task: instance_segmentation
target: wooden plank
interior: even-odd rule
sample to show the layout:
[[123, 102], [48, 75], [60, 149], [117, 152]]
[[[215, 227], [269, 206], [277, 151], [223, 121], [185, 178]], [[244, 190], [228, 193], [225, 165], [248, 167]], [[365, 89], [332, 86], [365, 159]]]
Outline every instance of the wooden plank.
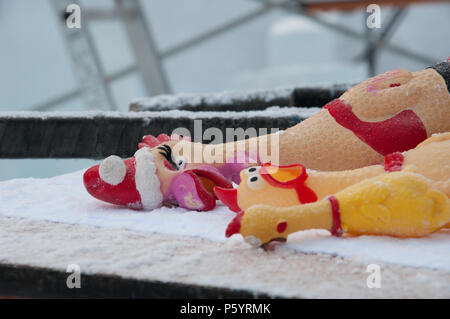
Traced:
[[218, 287], [211, 287], [199, 285], [154, 281], [139, 280], [110, 275], [96, 274], [82, 274], [82, 289], [67, 289], [66, 282], [68, 274], [64, 272], [44, 268], [5, 264], [0, 264], [0, 276], [1, 280], [0, 291], [0, 299], [37, 298], [153, 298], [157, 299], [164, 298], [231, 298], [235, 299], [246, 298], [274, 298], [265, 294], [236, 289], [230, 289]]
[[[319, 107], [338, 97], [350, 87], [347, 83], [320, 87], [305, 87], [243, 92], [214, 93], [210, 94], [170, 95], [144, 99], [136, 101], [129, 108], [135, 112], [70, 112], [66, 113], [60, 112], [8, 112], [0, 113], [0, 158], [85, 158], [100, 159], [113, 154], [123, 157], [132, 156], [143, 136], [148, 134], [157, 135], [162, 133], [171, 134], [174, 129], [184, 127], [194, 134], [194, 120], [201, 120], [203, 129], [210, 127], [220, 128], [225, 137], [227, 128], [256, 128], [276, 128], [283, 130], [305, 119], [294, 111], [296, 107], [302, 108]], [[288, 113], [282, 112], [278, 115], [266, 110], [271, 106], [294, 107]], [[168, 116], [166, 111], [178, 111], [182, 111], [179, 116], [175, 114]], [[253, 112], [251, 116], [240, 115], [240, 111]], [[213, 116], [198, 112], [215, 112]]]
[[194, 135], [195, 120], [201, 120], [203, 129], [210, 127], [219, 128], [225, 137], [226, 129], [238, 127], [245, 129], [276, 128], [283, 130], [296, 124], [306, 118], [301, 116], [293, 116], [293, 112], [288, 116], [273, 117], [262, 112], [252, 117], [240, 117], [238, 111], [234, 117], [227, 116], [221, 117], [219, 112], [216, 117], [196, 117], [194, 112], [188, 112], [193, 116], [166, 117], [163, 112], [156, 112], [132, 113], [136, 116], [126, 116], [130, 113], [117, 114], [112, 116], [106, 113], [93, 116], [88, 114], [68, 117], [60, 116], [53, 113], [38, 113], [34, 115], [12, 116], [0, 114], [0, 127], [3, 132], [0, 137], [0, 158], [85, 158], [100, 159], [113, 154], [123, 157], [130, 157], [135, 153], [138, 144], [144, 135], [150, 134], [156, 136], [162, 133], [172, 134], [173, 130], [180, 127], [186, 128]]
[[[149, 98], [145, 98], [134, 101], [130, 106], [130, 111], [160, 111], [178, 109], [178, 110], [199, 111], [248, 111], [263, 110], [271, 106], [317, 107], [321, 107], [333, 99], [337, 98], [353, 85], [350, 84], [336, 84], [332, 85], [322, 86], [297, 87], [274, 89], [258, 90], [247, 92], [228, 92], [201, 94], [181, 94], [158, 96]], [[295, 94], [295, 99], [291, 99], [293, 94]]]

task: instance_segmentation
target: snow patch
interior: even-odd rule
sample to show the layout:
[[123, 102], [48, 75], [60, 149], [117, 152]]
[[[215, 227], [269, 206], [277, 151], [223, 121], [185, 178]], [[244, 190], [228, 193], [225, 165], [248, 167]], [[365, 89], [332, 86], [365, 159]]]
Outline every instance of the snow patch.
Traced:
[[[139, 232], [179, 235], [202, 238], [215, 241], [243, 242], [241, 235], [235, 235], [229, 239], [225, 239], [225, 229], [235, 215], [219, 202], [214, 211], [201, 213], [179, 208], [162, 207], [149, 212], [139, 212], [105, 203], [92, 198], [84, 189], [82, 179], [83, 171], [44, 179], [17, 179], [0, 182], [0, 216], [24, 218], [31, 220], [41, 220], [71, 224], [91, 225], [108, 229], [131, 230]], [[291, 235], [284, 246], [287, 251], [297, 251], [309, 253], [323, 253], [342, 256], [365, 261], [369, 263], [383, 262], [418, 267], [425, 267], [450, 271], [450, 228], [423, 238], [396, 238], [384, 236], [365, 236], [336, 238], [324, 230], [313, 230], [301, 232]]]
[[156, 110], [159, 108], [175, 109], [186, 106], [194, 108], [200, 105], [225, 105], [232, 104], [236, 101], [251, 100], [259, 100], [266, 103], [277, 99], [289, 99], [290, 96], [295, 87], [291, 86], [287, 87], [281, 87], [268, 90], [253, 90], [238, 92], [240, 91], [226, 91], [214, 93], [205, 93], [201, 94], [197, 93], [184, 93], [161, 95], [151, 97], [137, 98], [132, 100], [131, 104], [135, 104], [148, 109]]
[[271, 117], [278, 118], [282, 116], [286, 117], [295, 116], [306, 118], [318, 112], [322, 108], [316, 107], [307, 108], [299, 107], [286, 107], [272, 106], [264, 110], [252, 111], [193, 111], [177, 110], [155, 111], [129, 112], [103, 111], [69, 112], [48, 112], [24, 111], [0, 112], [0, 118], [13, 119], [39, 119], [43, 120], [52, 119], [93, 119], [97, 118], [132, 119], [141, 119], [144, 125], [148, 125], [152, 119], [171, 118], [175, 119], [182, 118], [196, 119], [209, 118], [217, 118], [236, 119], [260, 117]]

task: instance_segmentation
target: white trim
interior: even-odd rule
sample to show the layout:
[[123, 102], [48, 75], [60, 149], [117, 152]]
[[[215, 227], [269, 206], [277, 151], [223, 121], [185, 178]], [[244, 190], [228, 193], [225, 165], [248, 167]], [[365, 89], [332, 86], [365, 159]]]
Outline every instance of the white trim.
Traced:
[[99, 167], [99, 175], [102, 180], [107, 183], [114, 186], [120, 184], [123, 180], [126, 174], [127, 169], [123, 161], [119, 156], [111, 155], [102, 161]]
[[157, 174], [156, 173], [157, 169], [155, 164], [153, 155], [148, 147], [144, 147], [136, 152], [134, 156], [136, 160], [135, 177], [136, 188], [140, 194], [142, 205], [145, 210], [151, 210], [160, 207], [163, 201], [163, 195], [160, 188], [160, 182]]

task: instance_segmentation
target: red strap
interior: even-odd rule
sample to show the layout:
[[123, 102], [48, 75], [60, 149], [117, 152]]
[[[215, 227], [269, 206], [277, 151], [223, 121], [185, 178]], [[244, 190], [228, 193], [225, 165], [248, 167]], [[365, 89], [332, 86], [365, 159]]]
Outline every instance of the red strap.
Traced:
[[337, 236], [338, 237], [342, 236], [343, 232], [341, 221], [340, 210], [338, 200], [332, 195], [327, 198], [330, 202], [332, 209], [333, 224], [331, 229], [330, 231], [333, 236]]
[[427, 133], [424, 125], [420, 118], [411, 110], [405, 110], [384, 121], [374, 122], [366, 122], [362, 121], [353, 113], [351, 105], [347, 104], [342, 100], [337, 99], [328, 103], [325, 107], [338, 124], [351, 131], [361, 140], [367, 144], [373, 149], [384, 156], [391, 153], [400, 151], [400, 152], [412, 149], [427, 138]]
[[385, 156], [384, 168], [386, 172], [390, 172], [401, 171], [403, 165], [404, 159], [404, 158], [403, 154], [399, 152], [395, 152]]

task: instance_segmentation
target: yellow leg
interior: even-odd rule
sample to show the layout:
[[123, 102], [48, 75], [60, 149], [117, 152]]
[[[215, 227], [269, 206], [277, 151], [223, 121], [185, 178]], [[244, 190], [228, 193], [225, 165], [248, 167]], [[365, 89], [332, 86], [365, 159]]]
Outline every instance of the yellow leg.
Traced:
[[450, 222], [450, 200], [446, 195], [434, 187], [433, 183], [429, 180], [418, 174], [407, 172], [398, 172], [378, 176], [349, 187], [336, 195], [340, 204], [341, 217], [344, 230], [353, 234], [388, 235], [402, 237], [416, 237], [425, 236], [442, 228]]
[[272, 206], [262, 205], [255, 205], [246, 210], [241, 221], [240, 232], [244, 238], [251, 241], [263, 244], [277, 238], [281, 238], [286, 239], [289, 234], [302, 230], [311, 229], [331, 229], [333, 224], [331, 205], [329, 201], [325, 199], [318, 202], [284, 208], [277, 208]]

